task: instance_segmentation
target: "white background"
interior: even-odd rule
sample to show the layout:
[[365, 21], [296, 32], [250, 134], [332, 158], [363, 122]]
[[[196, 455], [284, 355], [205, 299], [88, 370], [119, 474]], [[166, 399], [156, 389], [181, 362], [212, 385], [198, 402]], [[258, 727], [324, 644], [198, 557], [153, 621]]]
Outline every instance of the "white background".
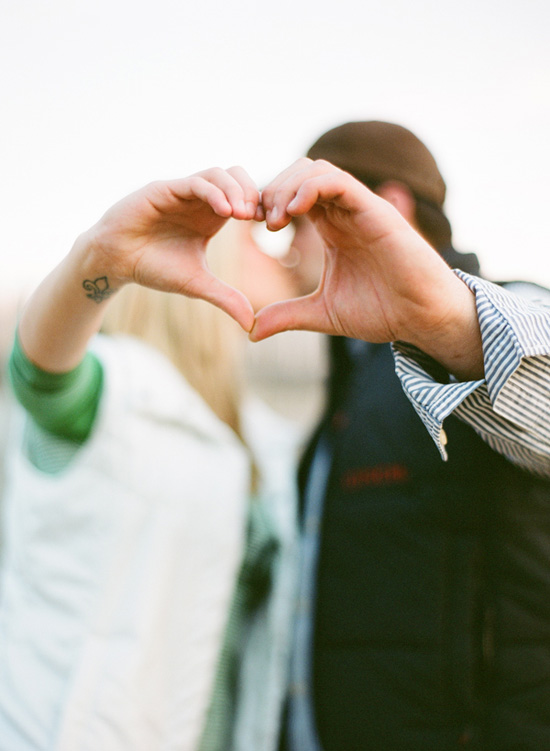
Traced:
[[388, 119], [412, 128], [434, 152], [448, 185], [448, 213], [454, 226], [456, 247], [479, 252], [485, 273], [494, 278], [526, 278], [550, 285], [548, 202], [550, 107], [549, 39], [550, 3], [546, 0], [376, 0], [282, 0], [278, 2], [203, 0], [92, 0], [3, 0], [0, 9], [0, 165], [1, 246], [0, 257], [0, 295], [32, 287], [70, 248], [76, 235], [94, 222], [117, 199], [152, 179], [182, 176], [209, 166], [242, 163], [261, 186], [301, 154], [323, 130], [351, 119]]

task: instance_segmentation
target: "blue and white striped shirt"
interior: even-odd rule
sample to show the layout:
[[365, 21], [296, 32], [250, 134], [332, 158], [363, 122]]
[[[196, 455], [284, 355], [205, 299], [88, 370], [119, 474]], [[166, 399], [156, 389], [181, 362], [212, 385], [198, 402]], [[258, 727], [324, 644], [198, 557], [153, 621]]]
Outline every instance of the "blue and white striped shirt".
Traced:
[[[444, 419], [452, 413], [468, 424], [495, 450], [526, 470], [550, 478], [550, 293], [536, 286], [513, 284], [507, 289], [457, 270], [458, 275], [475, 294], [484, 352], [485, 378], [477, 381], [437, 383], [422, 366], [424, 355], [413, 347], [398, 343], [394, 345], [396, 370], [405, 391], [438, 447], [443, 458], [447, 457], [446, 440], [443, 425]], [[521, 296], [510, 291], [518, 288]], [[531, 292], [529, 300], [522, 295]]]

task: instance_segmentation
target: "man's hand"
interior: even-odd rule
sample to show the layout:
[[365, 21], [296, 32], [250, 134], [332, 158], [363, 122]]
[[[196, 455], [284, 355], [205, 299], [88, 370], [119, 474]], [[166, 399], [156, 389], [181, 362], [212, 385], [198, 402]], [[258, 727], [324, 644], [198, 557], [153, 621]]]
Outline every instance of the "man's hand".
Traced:
[[262, 202], [268, 227], [275, 231], [287, 225], [292, 217], [307, 215], [315, 224], [325, 244], [324, 270], [318, 289], [309, 296], [275, 304], [259, 311], [250, 339], [257, 341], [281, 331], [297, 328], [351, 337], [373, 342], [406, 341], [417, 346], [459, 377], [479, 377], [483, 371], [480, 335], [473, 295], [438, 255], [388, 202], [374, 194], [350, 175], [325, 162], [301, 159], [278, 176], [262, 193]]

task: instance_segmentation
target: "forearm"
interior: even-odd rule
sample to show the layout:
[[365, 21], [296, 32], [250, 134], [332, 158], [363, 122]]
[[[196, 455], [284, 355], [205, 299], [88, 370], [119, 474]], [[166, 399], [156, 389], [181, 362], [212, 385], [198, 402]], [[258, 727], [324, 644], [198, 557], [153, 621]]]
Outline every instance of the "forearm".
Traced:
[[52, 373], [64, 373], [72, 370], [82, 361], [90, 339], [100, 328], [104, 315], [108, 298], [120, 285], [120, 281], [113, 277], [106, 256], [95, 249], [90, 233], [85, 233], [78, 238], [69, 254], [45, 279], [30, 298], [23, 311], [18, 329], [21, 346], [28, 359], [42, 369]]

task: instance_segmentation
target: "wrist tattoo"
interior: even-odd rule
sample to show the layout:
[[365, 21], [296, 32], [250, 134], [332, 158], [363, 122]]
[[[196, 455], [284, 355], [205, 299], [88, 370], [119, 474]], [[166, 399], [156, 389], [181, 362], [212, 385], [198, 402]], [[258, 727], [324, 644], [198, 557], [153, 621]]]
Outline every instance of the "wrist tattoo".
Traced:
[[83, 281], [82, 285], [86, 292], [86, 296], [98, 304], [102, 302], [113, 294], [115, 290], [110, 288], [107, 277], [103, 276], [94, 280], [87, 279]]

